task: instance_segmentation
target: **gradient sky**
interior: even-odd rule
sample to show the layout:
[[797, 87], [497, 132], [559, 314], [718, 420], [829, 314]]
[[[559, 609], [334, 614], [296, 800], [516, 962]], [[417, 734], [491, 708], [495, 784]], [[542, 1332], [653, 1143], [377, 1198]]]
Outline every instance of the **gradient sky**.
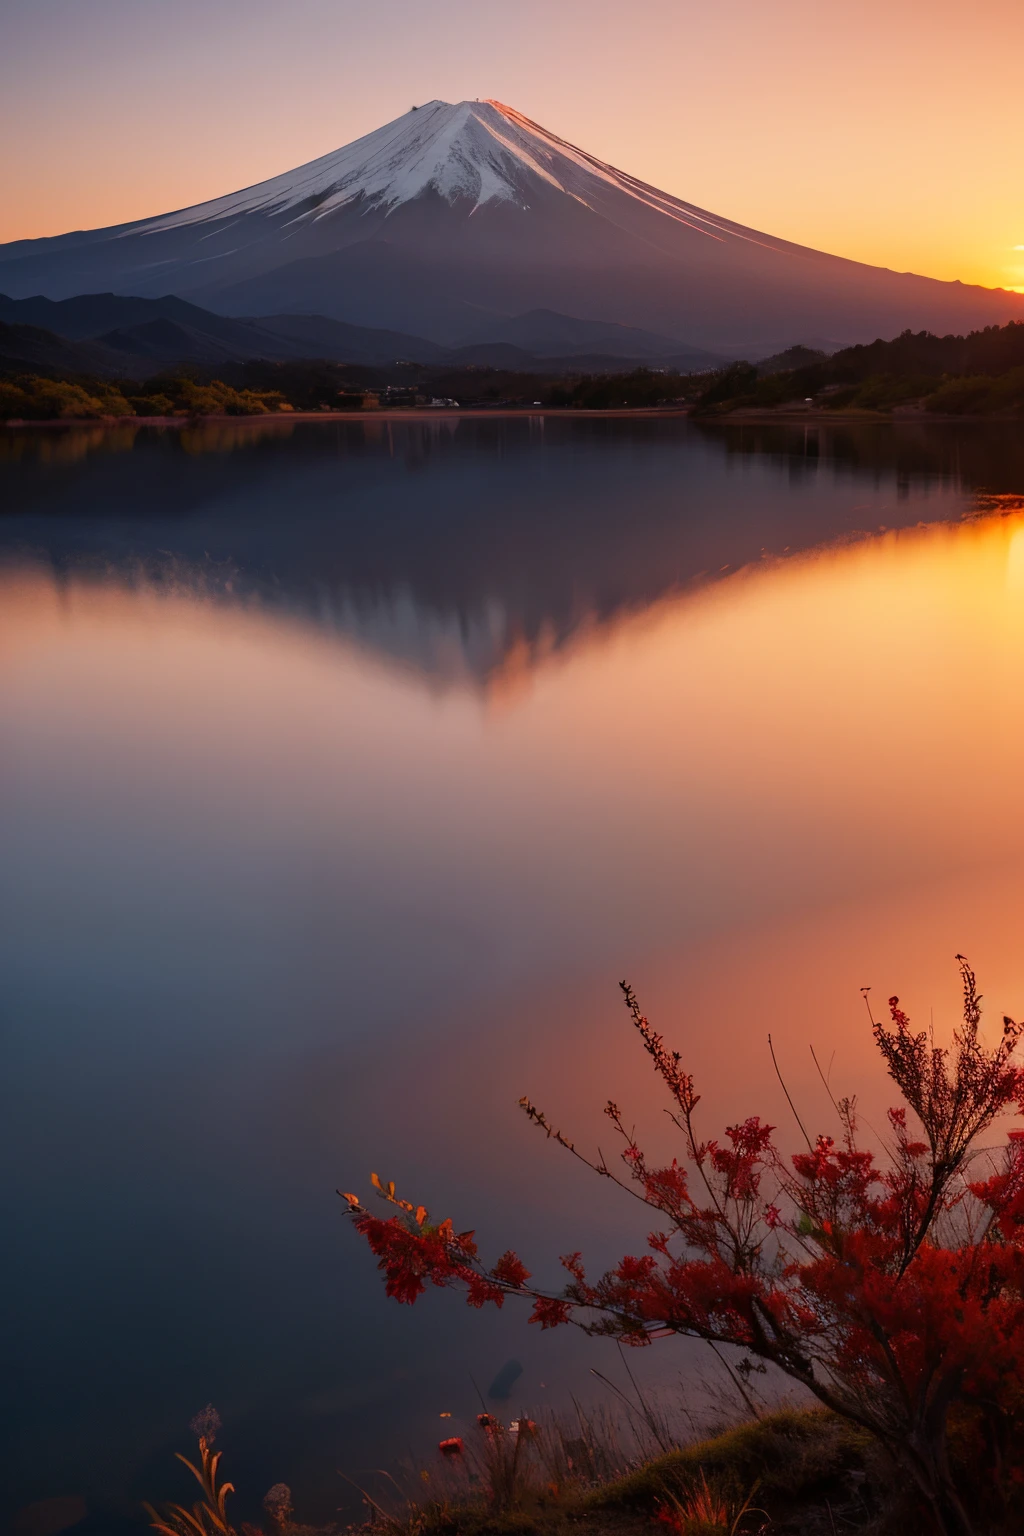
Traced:
[[790, 240], [894, 269], [1024, 290], [1024, 137], [1021, 120], [1024, 0], [862, 0], [843, 6], [811, 0], [516, 0], [88, 0], [0, 0], [0, 132], [6, 151], [1, 183], [0, 240], [47, 235], [153, 215], [251, 184], [340, 146], [425, 100], [495, 96], [618, 167], [706, 208]]

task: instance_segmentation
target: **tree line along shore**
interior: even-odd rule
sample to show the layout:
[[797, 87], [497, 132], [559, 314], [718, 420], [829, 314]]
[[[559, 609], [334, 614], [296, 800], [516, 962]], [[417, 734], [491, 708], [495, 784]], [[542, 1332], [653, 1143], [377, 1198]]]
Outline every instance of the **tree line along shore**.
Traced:
[[937, 415], [1024, 418], [1024, 323], [1013, 323], [958, 337], [906, 332], [892, 340], [844, 348], [831, 355], [801, 345], [756, 363], [740, 361], [718, 369], [688, 375], [643, 365], [617, 373], [568, 373], [558, 376], [471, 365], [457, 367], [400, 363], [385, 367], [319, 361], [247, 361], [211, 369], [185, 365], [144, 379], [110, 378], [23, 367], [16, 358], [0, 356], [0, 421], [15, 422], [226, 416], [448, 407], [491, 409], [531, 407], [592, 410], [676, 408], [709, 418], [743, 412], [781, 412], [808, 404], [831, 412], [885, 414], [916, 408]]

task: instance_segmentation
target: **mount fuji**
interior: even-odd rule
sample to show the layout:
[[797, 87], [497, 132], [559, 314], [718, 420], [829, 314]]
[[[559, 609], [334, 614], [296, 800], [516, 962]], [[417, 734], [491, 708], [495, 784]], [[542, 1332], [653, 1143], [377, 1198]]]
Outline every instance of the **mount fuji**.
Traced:
[[709, 348], [750, 348], [824, 335], [855, 343], [918, 328], [947, 333], [1024, 318], [1024, 295], [897, 273], [815, 251], [757, 231], [692, 205], [611, 167], [497, 101], [434, 101], [317, 160], [252, 187], [184, 210], [123, 225], [0, 246], [0, 290], [15, 298], [42, 294], [54, 300], [101, 289], [148, 298], [175, 293], [226, 316], [318, 313], [345, 322], [411, 332], [446, 346], [493, 339], [515, 316], [540, 310], [641, 329]]

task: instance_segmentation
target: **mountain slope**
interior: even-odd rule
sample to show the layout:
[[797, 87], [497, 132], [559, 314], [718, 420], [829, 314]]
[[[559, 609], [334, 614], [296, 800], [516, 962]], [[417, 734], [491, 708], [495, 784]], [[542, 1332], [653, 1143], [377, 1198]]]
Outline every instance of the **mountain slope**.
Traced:
[[42, 292], [55, 299], [100, 286], [151, 297], [170, 289], [228, 315], [314, 311], [340, 321], [422, 334], [446, 346], [482, 338], [506, 319], [535, 310], [552, 310], [652, 332], [712, 350], [822, 334], [856, 341], [911, 328], [958, 332], [1024, 315], [1024, 296], [891, 272], [816, 252], [750, 229], [659, 191], [589, 155], [499, 102], [432, 102], [297, 170], [196, 207], [117, 227], [0, 246], [0, 288], [19, 296]]

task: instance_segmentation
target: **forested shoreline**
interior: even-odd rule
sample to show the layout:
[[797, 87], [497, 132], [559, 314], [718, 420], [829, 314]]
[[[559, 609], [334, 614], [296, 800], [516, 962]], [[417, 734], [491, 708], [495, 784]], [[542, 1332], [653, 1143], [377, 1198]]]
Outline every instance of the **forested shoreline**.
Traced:
[[990, 327], [963, 337], [906, 331], [894, 339], [845, 348], [829, 356], [806, 349], [794, 349], [796, 366], [778, 368], [739, 362], [709, 378], [693, 404], [697, 413], [719, 415], [741, 410], [772, 410], [799, 401], [811, 401], [828, 410], [888, 412], [917, 403], [930, 413], [948, 415], [1024, 415], [1024, 323], [1012, 322], [1003, 327]]
[[1013, 322], [962, 337], [906, 332], [892, 340], [844, 348], [831, 355], [800, 346], [756, 363], [741, 360], [720, 369], [688, 374], [643, 365], [619, 372], [542, 374], [475, 365], [430, 365], [402, 362], [378, 367], [322, 361], [249, 361], [209, 368], [185, 365], [135, 380], [30, 368], [0, 358], [0, 422], [264, 415], [286, 413], [449, 407], [492, 409], [528, 408], [598, 410], [674, 408], [713, 418], [741, 411], [782, 412], [798, 404], [835, 412], [885, 414], [916, 408], [934, 415], [1024, 418], [1024, 323]]

